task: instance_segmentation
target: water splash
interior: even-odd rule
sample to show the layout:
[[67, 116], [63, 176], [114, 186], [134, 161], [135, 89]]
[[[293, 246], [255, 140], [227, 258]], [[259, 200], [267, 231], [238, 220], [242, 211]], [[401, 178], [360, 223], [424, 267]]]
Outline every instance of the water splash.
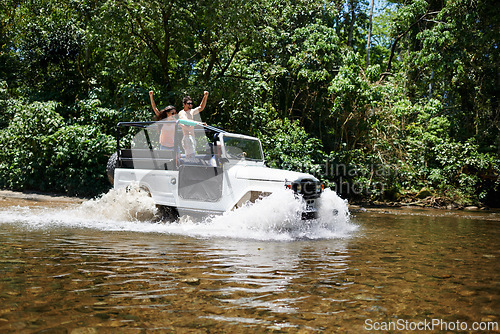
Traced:
[[319, 207], [320, 219], [305, 221], [300, 220], [300, 212], [304, 207], [302, 202], [296, 199], [290, 191], [283, 190], [261, 199], [253, 204], [249, 204], [220, 216], [208, 217], [201, 222], [193, 220], [185, 216], [172, 223], [159, 221], [155, 204], [149, 194], [138, 187], [130, 187], [126, 189], [112, 190], [100, 197], [75, 206], [62, 209], [43, 208], [12, 207], [0, 211], [0, 224], [9, 223], [31, 229], [50, 229], [55, 227], [72, 228], [87, 228], [105, 231], [123, 231], [185, 235], [190, 237], [205, 238], [219, 237], [228, 238], [262, 240], [288, 240], [344, 238], [358, 227], [351, 223], [347, 203], [330, 190], [326, 190], [321, 198]]
[[261, 199], [255, 203], [246, 205], [236, 210], [228, 212], [221, 216], [210, 217], [204, 223], [197, 226], [199, 235], [204, 234], [235, 238], [245, 238], [263, 240], [288, 240], [311, 239], [324, 239], [345, 237], [357, 228], [350, 220], [349, 212], [347, 208], [347, 203], [338, 197], [334, 192], [326, 191], [320, 201], [319, 214], [319, 219], [307, 221], [300, 220], [300, 212], [305, 208], [303, 202], [295, 198], [292, 192], [283, 190]]
[[158, 211], [152, 198], [146, 190], [133, 183], [129, 186], [118, 190], [112, 189], [107, 193], [98, 198], [84, 202], [80, 207], [75, 210], [77, 215], [82, 216], [92, 217], [96, 219], [105, 219], [119, 221], [150, 221], [154, 220]]

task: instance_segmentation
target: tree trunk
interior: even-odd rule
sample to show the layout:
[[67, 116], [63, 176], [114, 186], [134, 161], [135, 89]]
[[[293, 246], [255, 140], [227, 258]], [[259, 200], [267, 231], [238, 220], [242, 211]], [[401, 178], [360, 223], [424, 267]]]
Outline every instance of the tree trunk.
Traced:
[[349, 27], [348, 36], [348, 43], [347, 43], [349, 47], [352, 47], [353, 43], [353, 34], [355, 18], [355, 9], [354, 0], [350, 0], [349, 3], [349, 7], [350, 13], [349, 11], [350, 17]]
[[367, 43], [367, 53], [366, 68], [368, 68], [370, 64], [370, 48], [371, 38], [372, 26], [373, 10], [374, 4], [374, 0], [371, 0], [370, 8], [369, 21], [369, 25]]

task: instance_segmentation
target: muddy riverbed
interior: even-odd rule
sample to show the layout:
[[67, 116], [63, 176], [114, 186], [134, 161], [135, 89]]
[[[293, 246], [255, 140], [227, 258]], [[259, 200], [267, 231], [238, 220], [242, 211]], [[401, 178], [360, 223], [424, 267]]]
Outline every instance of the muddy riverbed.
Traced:
[[229, 216], [198, 223], [186, 218], [174, 223], [157, 222], [150, 202], [140, 194], [112, 194], [92, 201], [32, 194], [28, 196], [2, 192], [0, 197], [0, 333], [280, 333], [354, 333], [386, 331], [407, 332], [420, 329], [438, 332], [499, 332], [500, 304], [500, 213], [494, 211], [468, 212], [422, 209], [380, 209], [358, 210], [346, 216], [345, 203], [331, 196], [329, 206], [339, 208], [340, 215], [310, 226], [288, 220], [275, 210], [281, 199], [275, 198], [256, 209], [246, 208]]

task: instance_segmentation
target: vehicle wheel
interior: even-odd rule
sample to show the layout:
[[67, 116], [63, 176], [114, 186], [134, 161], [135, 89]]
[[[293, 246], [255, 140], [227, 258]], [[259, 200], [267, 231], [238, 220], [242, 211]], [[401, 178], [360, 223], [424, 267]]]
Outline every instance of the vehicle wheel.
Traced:
[[158, 216], [159, 214], [161, 220], [164, 221], [174, 222], [175, 221], [179, 218], [179, 214], [176, 208], [168, 206], [158, 205]]
[[110, 182], [112, 186], [114, 183], [114, 173], [118, 163], [118, 157], [117, 152], [116, 152], [112, 154], [108, 160], [106, 169], [109, 182]]

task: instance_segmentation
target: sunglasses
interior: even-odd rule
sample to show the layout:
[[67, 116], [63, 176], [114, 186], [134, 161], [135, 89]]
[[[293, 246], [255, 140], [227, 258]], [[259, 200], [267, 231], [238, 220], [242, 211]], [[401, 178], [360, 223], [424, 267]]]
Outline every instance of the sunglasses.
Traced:
[[184, 104], [190, 105], [193, 105], [193, 102], [188, 102]]

